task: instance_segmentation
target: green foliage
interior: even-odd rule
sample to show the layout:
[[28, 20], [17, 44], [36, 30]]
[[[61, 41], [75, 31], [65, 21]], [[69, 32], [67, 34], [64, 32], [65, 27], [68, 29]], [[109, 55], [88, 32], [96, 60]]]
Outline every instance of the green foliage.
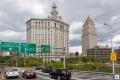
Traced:
[[31, 62], [26, 61], [27, 64], [25, 65], [30, 67], [33, 66], [38, 66], [42, 64], [38, 61], [29, 61]]
[[[105, 72], [112, 72], [112, 67], [110, 67], [106, 66], [106, 64], [102, 62], [99, 62], [98, 58], [93, 57], [95, 56], [88, 57], [84, 56], [80, 56], [78, 57], [74, 57], [66, 58], [65, 62], [66, 60], [66, 68], [73, 70], [73, 66], [74, 68], [74, 70], [88, 71], [92, 71]], [[16, 66], [16, 60], [18, 64], [17, 65], [17, 66], [22, 67], [24, 67], [24, 57], [19, 57], [7, 56], [3, 57], [5, 56], [0, 56], [0, 62], [3, 62], [10, 63], [6, 65], [12, 66]], [[43, 64], [43, 62], [41, 58], [40, 58], [28, 57], [30, 58], [25, 58], [25, 60], [26, 66], [30, 66], [28, 67], [34, 66], [38, 66]], [[63, 68], [63, 61], [59, 61], [57, 62], [53, 60], [49, 62], [44, 62], [45, 67], [46, 66], [50, 66], [54, 68], [54, 69], [59, 68]], [[120, 68], [115, 68], [115, 72], [118, 73], [120, 73]], [[91, 58], [91, 63], [90, 61]]]
[[82, 62], [86, 62], [90, 61], [88, 57], [84, 56], [82, 56], [81, 59]]
[[63, 68], [63, 62], [61, 61], [59, 62], [52, 62], [48, 64], [46, 64], [46, 66], [50, 66], [54, 68], [54, 69], [59, 68]]

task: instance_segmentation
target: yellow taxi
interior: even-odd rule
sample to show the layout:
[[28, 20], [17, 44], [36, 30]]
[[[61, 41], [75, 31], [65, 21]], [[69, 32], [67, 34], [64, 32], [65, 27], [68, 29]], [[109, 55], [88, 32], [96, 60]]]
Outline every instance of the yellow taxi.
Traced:
[[31, 68], [29, 67], [25, 67], [22, 69], [24, 73], [25, 70], [29, 70]]
[[8, 67], [6, 67], [4, 71], [5, 73], [8, 72], [9, 68], [10, 69], [9, 65]]

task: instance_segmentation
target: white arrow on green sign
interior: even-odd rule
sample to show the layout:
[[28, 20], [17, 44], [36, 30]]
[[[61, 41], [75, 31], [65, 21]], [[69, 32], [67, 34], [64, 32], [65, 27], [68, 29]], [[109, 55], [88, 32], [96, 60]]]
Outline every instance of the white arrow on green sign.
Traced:
[[50, 52], [50, 45], [41, 45], [41, 52]]
[[36, 54], [36, 44], [28, 43], [20, 43], [20, 53], [23, 54]]

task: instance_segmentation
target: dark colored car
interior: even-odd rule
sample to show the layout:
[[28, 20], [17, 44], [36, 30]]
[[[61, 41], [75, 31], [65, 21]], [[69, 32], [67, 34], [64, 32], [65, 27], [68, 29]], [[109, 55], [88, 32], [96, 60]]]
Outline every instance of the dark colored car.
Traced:
[[36, 65], [35, 70], [39, 70], [43, 68], [43, 66], [37, 66]]
[[25, 70], [22, 74], [24, 78], [27, 78], [25, 79], [30, 78], [36, 78], [37, 75], [34, 70]]
[[53, 71], [52, 67], [43, 67], [42, 70], [42, 72], [48, 73], [52, 71]]
[[71, 72], [64, 68], [57, 68], [59, 69], [54, 70], [49, 73], [49, 77], [51, 78], [55, 78], [59, 80], [66, 79], [66, 80], [70, 80], [71, 76]]

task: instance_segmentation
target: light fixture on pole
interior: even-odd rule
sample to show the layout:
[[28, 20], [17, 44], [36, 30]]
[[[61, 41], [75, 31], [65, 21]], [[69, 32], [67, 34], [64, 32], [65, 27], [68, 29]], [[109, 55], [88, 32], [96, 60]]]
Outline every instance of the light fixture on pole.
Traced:
[[[112, 39], [112, 30], [110, 26], [106, 23], [103, 24], [109, 26], [110, 30], [111, 42], [111, 46], [112, 52], [113, 54], [113, 47], [112, 42], [113, 44]], [[114, 61], [112, 61], [113, 73], [114, 74], [115, 73], [114, 66]]]

